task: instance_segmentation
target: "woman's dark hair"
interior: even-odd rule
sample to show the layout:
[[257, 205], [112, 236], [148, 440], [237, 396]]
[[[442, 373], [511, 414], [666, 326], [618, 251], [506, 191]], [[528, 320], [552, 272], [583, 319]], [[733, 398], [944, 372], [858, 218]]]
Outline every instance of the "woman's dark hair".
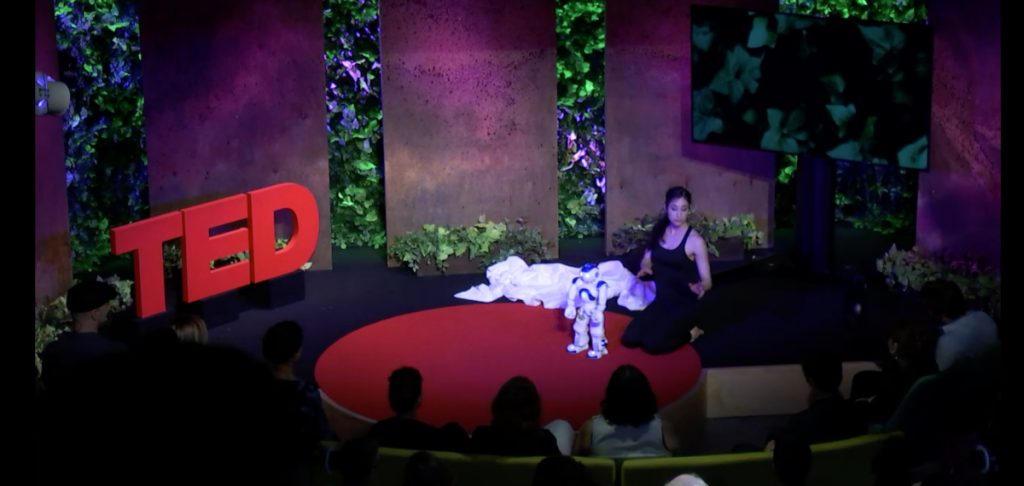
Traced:
[[570, 456], [550, 456], [541, 460], [537, 465], [534, 471], [532, 486], [596, 486], [597, 484], [585, 466], [578, 460]]
[[421, 450], [410, 456], [406, 463], [404, 471], [404, 486], [451, 486], [454, 482], [453, 476], [449, 469], [433, 455], [429, 452]]
[[402, 367], [392, 372], [389, 378], [389, 386], [388, 393], [389, 405], [396, 414], [402, 414], [412, 412], [415, 408], [422, 395], [422, 375], [417, 369], [410, 367]]
[[605, 396], [601, 404], [601, 414], [610, 423], [614, 425], [639, 426], [649, 423], [657, 412], [656, 397], [646, 376], [639, 369], [632, 365], [626, 364], [618, 367], [612, 374], [607, 386]]
[[926, 282], [921, 289], [920, 294], [930, 311], [937, 317], [944, 317], [950, 319], [956, 319], [964, 315], [968, 311], [964, 295], [959, 286], [955, 283], [948, 280], [940, 279]]
[[919, 319], [903, 317], [895, 321], [890, 332], [890, 337], [897, 345], [897, 354], [911, 370], [920, 375], [936, 372], [935, 352], [938, 335], [938, 331], [932, 325]]
[[809, 385], [823, 392], [838, 394], [840, 385], [843, 377], [842, 362], [836, 355], [822, 351], [808, 353], [801, 362], [801, 368], [805, 378]]
[[328, 471], [338, 471], [347, 482], [359, 484], [366, 483], [372, 478], [379, 454], [379, 444], [373, 439], [366, 436], [345, 441], [338, 449], [331, 452], [327, 458]]
[[523, 376], [516, 376], [505, 382], [495, 397], [491, 405], [492, 419], [492, 426], [507, 426], [515, 428], [538, 428], [541, 412], [540, 396], [535, 385], [530, 379]]
[[302, 327], [296, 321], [281, 321], [270, 327], [263, 336], [262, 351], [264, 358], [273, 365], [281, 365], [291, 361], [301, 349], [304, 339]]
[[665, 195], [665, 201], [661, 216], [654, 225], [649, 236], [648, 245], [648, 249], [653, 249], [658, 245], [669, 223], [667, 212], [667, 207], [672, 201], [680, 198], [684, 199], [687, 203], [692, 205], [692, 197], [690, 192], [682, 186], [675, 186], [668, 189]]

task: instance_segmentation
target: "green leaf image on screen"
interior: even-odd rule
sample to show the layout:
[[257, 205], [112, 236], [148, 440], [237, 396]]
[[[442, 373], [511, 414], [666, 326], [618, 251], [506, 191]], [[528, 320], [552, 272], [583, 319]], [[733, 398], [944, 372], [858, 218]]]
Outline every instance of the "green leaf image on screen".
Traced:
[[889, 165], [918, 170], [927, 170], [931, 103], [933, 32], [929, 26], [819, 17], [698, 5], [691, 9], [692, 34], [691, 61], [692, 87], [691, 99], [692, 139], [698, 142], [795, 154], [809, 153], [844, 160]]

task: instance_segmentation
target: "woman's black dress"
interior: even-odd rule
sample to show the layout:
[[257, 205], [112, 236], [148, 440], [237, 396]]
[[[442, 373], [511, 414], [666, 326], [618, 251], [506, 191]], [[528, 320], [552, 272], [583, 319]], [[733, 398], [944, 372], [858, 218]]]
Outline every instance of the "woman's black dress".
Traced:
[[622, 337], [622, 344], [629, 348], [640, 347], [650, 354], [661, 354], [673, 351], [690, 342], [690, 330], [697, 324], [694, 320], [698, 303], [698, 296], [689, 288], [689, 284], [701, 281], [696, 262], [690, 259], [686, 254], [685, 245], [693, 229], [689, 227], [678, 247], [671, 249], [663, 248], [660, 243], [651, 250], [653, 277], [656, 287], [656, 298], [628, 325]]

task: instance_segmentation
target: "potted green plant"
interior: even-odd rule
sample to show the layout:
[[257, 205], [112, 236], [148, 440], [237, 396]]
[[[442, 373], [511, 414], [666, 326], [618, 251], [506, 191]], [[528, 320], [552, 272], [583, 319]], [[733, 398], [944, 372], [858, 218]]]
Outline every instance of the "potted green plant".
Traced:
[[513, 223], [488, 221], [485, 216], [480, 216], [475, 224], [468, 226], [455, 226], [449, 227], [433, 224], [425, 224], [420, 229], [395, 238], [394, 242], [388, 246], [388, 256], [412, 269], [418, 275], [460, 274], [482, 272], [487, 266], [515, 254], [531, 264], [550, 257], [548, 241], [536, 229], [528, 227], [522, 219]]
[[696, 212], [690, 215], [690, 224], [694, 225], [706, 242], [710, 257], [721, 260], [742, 260], [745, 256], [745, 250], [761, 246], [764, 241], [764, 233], [757, 229], [754, 219], [753, 214], [747, 213], [714, 219], [709, 218], [702, 213]]
[[644, 216], [626, 223], [612, 234], [612, 253], [616, 255], [625, 255], [637, 250], [645, 248], [649, 237], [657, 218], [649, 215]]
[[876, 261], [876, 268], [891, 289], [900, 292], [918, 292], [926, 282], [937, 279], [949, 280], [957, 284], [971, 307], [978, 308], [988, 313], [997, 320], [1001, 318], [1001, 284], [999, 275], [992, 269], [977, 259], [968, 256], [956, 258], [928, 255], [914, 247], [909, 250], [900, 250], [894, 245]]
[[[745, 250], [761, 246], [764, 241], [764, 233], [757, 229], [752, 213], [714, 219], [695, 211], [689, 215], [688, 222], [704, 238], [710, 258], [723, 260], [740, 259], [744, 257]], [[658, 218], [646, 215], [641, 218], [628, 222], [613, 234], [612, 244], [614, 254], [622, 255], [643, 247]]]

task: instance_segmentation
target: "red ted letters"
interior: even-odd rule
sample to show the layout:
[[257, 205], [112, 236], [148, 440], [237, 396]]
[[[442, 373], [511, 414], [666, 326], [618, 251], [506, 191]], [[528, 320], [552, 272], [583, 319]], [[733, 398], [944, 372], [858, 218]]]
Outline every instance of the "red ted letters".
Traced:
[[[132, 252], [134, 261], [136, 313], [141, 318], [164, 312], [165, 305], [162, 244], [167, 241], [182, 237], [182, 276], [184, 301], [192, 302], [223, 292], [283, 275], [299, 268], [310, 259], [315, 249], [319, 232], [319, 217], [314, 196], [306, 187], [293, 183], [284, 183], [228, 197], [111, 229], [112, 252], [117, 255]], [[275, 250], [274, 212], [288, 209], [294, 216], [293, 234], [288, 244], [281, 250]], [[209, 268], [212, 260], [248, 250], [250, 259], [214, 269]], [[209, 229], [247, 219], [247, 226], [210, 237]]]

